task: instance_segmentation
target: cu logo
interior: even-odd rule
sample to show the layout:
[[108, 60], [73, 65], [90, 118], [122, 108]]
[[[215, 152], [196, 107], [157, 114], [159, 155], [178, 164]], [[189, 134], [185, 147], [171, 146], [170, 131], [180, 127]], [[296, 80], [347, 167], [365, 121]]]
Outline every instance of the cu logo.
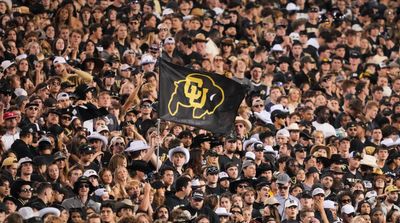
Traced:
[[204, 118], [205, 115], [209, 115], [213, 114], [218, 107], [223, 103], [224, 99], [224, 92], [221, 87], [216, 84], [212, 78], [208, 76], [203, 74], [194, 73], [189, 75], [183, 80], [175, 81], [174, 84], [175, 88], [173, 93], [171, 96], [168, 106], [169, 113], [174, 117], [179, 111], [180, 107], [191, 108], [192, 110], [192, 118], [197, 119]]

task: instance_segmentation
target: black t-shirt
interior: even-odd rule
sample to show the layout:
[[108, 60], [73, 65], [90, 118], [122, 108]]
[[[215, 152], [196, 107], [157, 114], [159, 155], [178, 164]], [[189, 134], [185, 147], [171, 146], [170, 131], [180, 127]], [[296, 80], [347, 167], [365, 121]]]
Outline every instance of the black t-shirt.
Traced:
[[32, 159], [36, 154], [36, 152], [28, 145], [22, 140], [20, 139], [18, 139], [14, 141], [14, 142], [11, 146], [10, 150], [16, 154], [18, 160], [24, 157], [28, 157]]
[[227, 156], [224, 154], [225, 155], [220, 155], [219, 158], [219, 166], [221, 167], [221, 171], [224, 170], [224, 171], [226, 170], [226, 166], [227, 164], [232, 162], [233, 163], [239, 168], [241, 164], [241, 160], [239, 159], [235, 156], [234, 155], [232, 159], [231, 159]]
[[219, 185], [216, 186], [218, 187], [213, 188], [207, 185], [206, 186], [206, 194], [212, 195], [211, 194], [221, 195], [222, 193], [222, 191]]
[[183, 206], [188, 204], [189, 203], [188, 199], [181, 199], [177, 197], [173, 192], [173, 194], [171, 193], [172, 194], [167, 194], [165, 201], [165, 205], [171, 210], [172, 210], [177, 206]]
[[318, 24], [312, 24], [309, 22], [308, 21], [305, 25], [305, 28], [307, 32], [308, 38], [315, 38], [316, 36], [317, 31], [318, 33]]

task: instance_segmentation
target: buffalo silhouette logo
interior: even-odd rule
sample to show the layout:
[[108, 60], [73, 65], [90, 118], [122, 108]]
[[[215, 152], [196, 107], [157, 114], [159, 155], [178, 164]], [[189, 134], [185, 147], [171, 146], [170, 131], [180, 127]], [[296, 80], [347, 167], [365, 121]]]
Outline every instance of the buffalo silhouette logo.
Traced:
[[188, 108], [192, 108], [192, 119], [201, 119], [208, 115], [212, 115], [216, 110], [222, 104], [224, 100], [224, 92], [221, 87], [216, 84], [212, 78], [206, 75], [197, 73], [193, 73], [188, 75], [184, 80], [174, 81], [175, 90], [172, 94], [168, 104], [168, 110], [171, 115], [174, 116], [176, 115], [181, 107]]

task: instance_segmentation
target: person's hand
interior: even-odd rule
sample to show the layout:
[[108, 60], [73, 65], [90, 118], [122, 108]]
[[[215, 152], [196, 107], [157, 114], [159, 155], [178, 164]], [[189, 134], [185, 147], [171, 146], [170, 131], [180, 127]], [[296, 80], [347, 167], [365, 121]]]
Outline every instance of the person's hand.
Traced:
[[64, 64], [65, 68], [66, 68], [68, 73], [74, 73], [76, 69], [70, 65], [68, 64]]
[[36, 62], [35, 65], [35, 71], [38, 72], [42, 71], [43, 67], [44, 66], [42, 62]]
[[82, 52], [80, 55], [81, 62], [82, 61], [84, 61], [85, 60], [87, 55], [86, 52]]
[[244, 217], [243, 217], [242, 213], [235, 213], [235, 218], [236, 216], [235, 221], [236, 222], [238, 222], [239, 223], [244, 221]]
[[65, 54], [70, 54], [72, 51], [72, 47], [71, 46], [67, 46], [66, 51], [65, 49]]
[[148, 182], [144, 183], [143, 188], [143, 192], [144, 194], [149, 193], [150, 193], [152, 187], [151, 187], [150, 183], [146, 183]]
[[157, 134], [155, 131], [151, 133], [149, 137], [150, 138], [149, 143], [150, 147], [152, 148], [156, 148], [157, 146], [157, 141], [158, 143], [157, 137], [158, 139]]
[[323, 199], [320, 197], [316, 197], [318, 198], [314, 199], [314, 205], [315, 209], [320, 211], [324, 209], [323, 203]]

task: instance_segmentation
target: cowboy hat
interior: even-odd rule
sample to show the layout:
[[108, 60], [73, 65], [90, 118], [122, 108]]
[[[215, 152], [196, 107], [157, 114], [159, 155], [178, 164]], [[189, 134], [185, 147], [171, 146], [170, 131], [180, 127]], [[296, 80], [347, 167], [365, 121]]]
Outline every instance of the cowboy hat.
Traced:
[[185, 157], [185, 164], [187, 164], [188, 163], [190, 159], [190, 155], [188, 150], [185, 148], [179, 146], [174, 148], [170, 150], [169, 149], [168, 156], [170, 161], [173, 162], [172, 158], [174, 154], [180, 152], [180, 153], [184, 153]]
[[318, 145], [314, 146], [311, 149], [311, 150], [310, 154], [314, 154], [314, 153], [319, 151], [317, 150], [321, 150], [321, 149], [326, 151], [327, 153], [327, 157], [325, 158], [330, 158], [331, 154], [331, 150], [330, 147], [326, 146]]
[[101, 140], [103, 142], [104, 146], [107, 146], [108, 142], [108, 139], [104, 136], [97, 132], [94, 132], [87, 137], [87, 138], [89, 141], [93, 139]]
[[379, 167], [378, 166], [376, 162], [376, 157], [369, 155], [364, 155], [363, 159], [360, 161], [360, 165], [364, 165], [369, 166], [375, 168]]
[[238, 123], [242, 123], [245, 127], [248, 133], [251, 130], [252, 126], [250, 122], [250, 121], [247, 120], [242, 118], [241, 116], [236, 116], [235, 123], [235, 124]]

